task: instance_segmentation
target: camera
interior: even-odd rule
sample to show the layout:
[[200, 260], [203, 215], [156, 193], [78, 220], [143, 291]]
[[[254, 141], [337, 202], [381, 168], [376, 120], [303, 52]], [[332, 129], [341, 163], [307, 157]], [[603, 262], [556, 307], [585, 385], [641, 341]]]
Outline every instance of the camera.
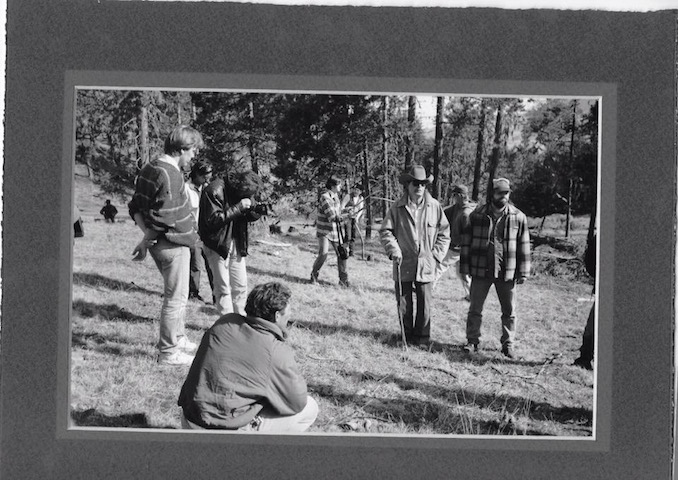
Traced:
[[272, 203], [268, 203], [260, 202], [261, 203], [256, 203], [252, 205], [251, 210], [254, 213], [258, 215], [263, 216], [269, 215], [269, 213], [273, 212], [273, 205]]

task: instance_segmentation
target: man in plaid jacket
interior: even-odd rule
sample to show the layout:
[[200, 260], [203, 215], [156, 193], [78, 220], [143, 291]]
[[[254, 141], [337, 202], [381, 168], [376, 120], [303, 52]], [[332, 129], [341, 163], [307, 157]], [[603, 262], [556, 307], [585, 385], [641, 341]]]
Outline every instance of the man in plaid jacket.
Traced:
[[502, 346], [502, 354], [509, 358], [514, 358], [514, 347], [516, 319], [514, 310], [515, 304], [515, 285], [523, 283], [530, 273], [530, 238], [526, 215], [509, 202], [510, 184], [504, 177], [493, 180], [492, 198], [490, 202], [471, 213], [468, 228], [463, 236], [460, 263], [460, 273], [471, 275], [470, 302], [466, 327], [467, 343], [463, 349], [468, 353], [478, 350], [483, 307], [491, 286], [494, 285], [501, 307], [502, 334], [500, 339]]

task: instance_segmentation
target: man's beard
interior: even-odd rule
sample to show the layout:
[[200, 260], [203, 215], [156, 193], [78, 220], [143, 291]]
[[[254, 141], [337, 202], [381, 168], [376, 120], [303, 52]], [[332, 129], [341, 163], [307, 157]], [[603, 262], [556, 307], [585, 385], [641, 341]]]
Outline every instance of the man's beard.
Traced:
[[493, 206], [498, 209], [503, 209], [501, 208], [505, 207], [508, 202], [508, 200], [504, 198], [499, 198], [501, 199], [493, 199], [492, 202]]

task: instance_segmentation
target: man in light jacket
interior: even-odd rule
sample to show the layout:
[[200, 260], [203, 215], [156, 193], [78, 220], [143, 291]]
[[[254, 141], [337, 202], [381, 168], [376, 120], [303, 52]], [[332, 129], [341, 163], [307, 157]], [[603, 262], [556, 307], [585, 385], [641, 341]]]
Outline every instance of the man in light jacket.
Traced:
[[[433, 180], [432, 175], [427, 176], [424, 167], [420, 165], [415, 165], [401, 175], [399, 180], [406, 190], [405, 194], [392, 205], [383, 222], [380, 231], [381, 242], [394, 265], [394, 276], [397, 300], [407, 342], [419, 345], [428, 345], [430, 341], [430, 304], [432, 296], [432, 284], [438, 264], [442, 262], [448, 250], [450, 241], [450, 226], [441, 206], [425, 189]], [[417, 304], [416, 320], [414, 320], [413, 289], [416, 294]]]

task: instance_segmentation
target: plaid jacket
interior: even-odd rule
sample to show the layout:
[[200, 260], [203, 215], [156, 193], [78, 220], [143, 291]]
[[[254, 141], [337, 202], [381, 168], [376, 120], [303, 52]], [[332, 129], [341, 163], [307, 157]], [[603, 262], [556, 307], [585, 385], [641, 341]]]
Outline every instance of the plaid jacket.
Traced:
[[325, 236], [331, 241], [336, 242], [338, 241], [337, 219], [341, 222], [341, 202], [337, 195], [329, 190], [327, 190], [321, 195], [318, 207], [318, 215], [316, 224], [318, 237]]
[[[462, 245], [460, 257], [460, 273], [484, 278], [489, 275], [488, 267], [488, 247], [490, 240], [491, 213], [489, 211], [490, 205], [483, 205], [472, 212], [469, 219], [469, 225], [462, 237]], [[509, 204], [505, 226], [503, 247], [504, 253], [503, 263], [504, 280], [512, 280], [522, 277], [528, 277], [531, 269], [530, 246], [530, 238], [526, 215], [514, 206]]]

